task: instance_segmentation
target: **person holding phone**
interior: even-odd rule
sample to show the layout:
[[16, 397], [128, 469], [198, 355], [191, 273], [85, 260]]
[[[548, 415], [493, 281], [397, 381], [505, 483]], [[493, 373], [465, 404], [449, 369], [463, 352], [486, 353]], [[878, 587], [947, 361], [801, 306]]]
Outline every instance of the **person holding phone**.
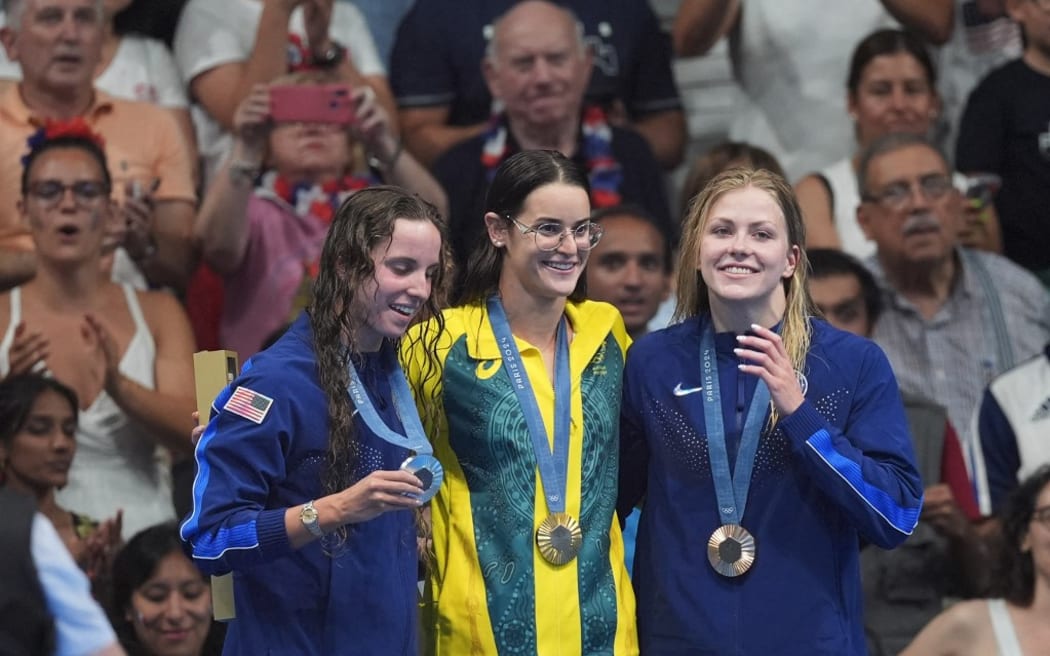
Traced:
[[76, 456], [55, 499], [63, 508], [95, 518], [108, 518], [123, 510], [122, 530], [129, 536], [146, 526], [174, 518], [169, 459], [192, 452], [186, 431], [193, 402], [192, 354], [195, 348], [186, 312], [172, 294], [158, 291], [137, 291], [128, 284], [119, 285], [100, 275], [107, 226], [118, 219], [107, 157], [101, 138], [78, 119], [67, 122], [49, 122], [28, 140], [18, 202], [22, 222], [29, 227], [40, 266], [34, 279], [0, 296], [0, 378], [13, 374], [46, 371], [72, 389], [80, 401], [76, 424]]
[[173, 39], [174, 56], [184, 82], [195, 102], [193, 116], [204, 167], [205, 186], [210, 184], [231, 148], [237, 109], [257, 84], [266, 84], [287, 73], [309, 69], [327, 70], [341, 81], [357, 87], [370, 87], [376, 95], [378, 103], [393, 115], [396, 109], [385, 71], [364, 16], [352, 3], [325, 0], [187, 0], [180, 11]]
[[320, 253], [332, 216], [347, 197], [361, 189], [381, 183], [396, 184], [434, 204], [443, 215], [446, 205], [444, 192], [425, 169], [405, 150], [390, 129], [390, 118], [368, 87], [347, 87], [327, 73], [307, 72], [281, 77], [272, 85], [257, 85], [237, 109], [234, 150], [209, 188], [194, 226], [206, 263], [224, 279], [226, 293], [219, 329], [220, 343], [245, 359], [257, 352], [274, 332], [289, 324], [308, 303]]
[[[271, 348], [247, 360], [240, 375], [214, 400], [212, 417], [197, 445], [193, 511], [179, 528], [197, 566], [211, 575], [233, 571], [236, 619], [229, 623], [224, 654], [370, 655], [417, 656], [417, 511], [441, 483], [441, 474], [397, 359], [397, 345], [411, 322], [437, 315], [448, 285], [450, 262], [441, 218], [432, 205], [393, 186], [369, 188], [352, 195], [334, 217], [321, 255], [316, 293], [310, 307]], [[412, 337], [425, 349], [433, 349], [442, 324], [440, 319]]]
[[802, 214], [791, 188], [782, 177], [764, 170], [733, 168], [716, 176], [697, 197], [684, 224], [678, 267], [676, 325], [644, 336], [632, 346], [626, 361], [620, 433], [620, 511], [630, 510], [646, 495], [638, 532], [634, 573], [641, 652], [653, 656], [689, 653], [791, 654], [866, 654], [858, 556], [862, 541], [891, 549], [911, 534], [919, 518], [923, 491], [895, 378], [886, 357], [872, 342], [811, 318]]
[[[424, 603], [425, 654], [504, 653], [637, 655], [633, 597], [624, 561], [623, 541], [614, 513], [616, 497], [616, 424], [624, 356], [629, 339], [618, 311], [609, 304], [584, 300], [583, 269], [603, 230], [592, 220], [586, 176], [578, 166], [556, 151], [532, 150], [511, 155], [497, 170], [486, 199], [485, 230], [479, 230], [456, 306], [443, 312], [444, 330], [436, 349], [426, 350], [417, 339], [404, 349], [407, 376], [413, 385], [438, 456], [448, 473], [431, 511], [434, 555]], [[421, 332], [439, 324], [419, 326]]]

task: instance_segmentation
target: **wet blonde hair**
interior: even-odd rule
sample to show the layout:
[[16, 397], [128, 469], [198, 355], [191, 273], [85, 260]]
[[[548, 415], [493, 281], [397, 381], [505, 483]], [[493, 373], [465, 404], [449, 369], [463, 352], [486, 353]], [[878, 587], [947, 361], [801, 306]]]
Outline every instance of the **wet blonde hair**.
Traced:
[[[782, 176], [764, 169], [731, 168], [715, 176], [694, 199], [685, 217], [677, 266], [676, 305], [674, 319], [678, 321], [710, 311], [709, 290], [699, 271], [699, 247], [712, 207], [725, 193], [749, 187], [760, 189], [770, 194], [784, 215], [789, 245], [798, 247], [798, 259], [792, 276], [782, 281], [786, 303], [780, 334], [794, 370], [804, 373], [804, 367], [811, 340], [811, 331], [809, 319], [812, 314], [812, 306], [807, 287], [808, 262], [805, 250], [805, 230], [801, 210], [792, 188]], [[771, 422], [776, 423], [775, 409]]]

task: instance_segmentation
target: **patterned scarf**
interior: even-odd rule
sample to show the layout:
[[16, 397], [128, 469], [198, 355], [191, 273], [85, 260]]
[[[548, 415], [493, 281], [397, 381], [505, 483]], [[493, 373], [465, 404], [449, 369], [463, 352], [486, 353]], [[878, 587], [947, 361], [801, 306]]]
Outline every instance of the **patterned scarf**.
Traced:
[[374, 185], [381, 184], [379, 180], [373, 176], [347, 175], [340, 179], [331, 180], [322, 184], [298, 183], [291, 182], [274, 171], [269, 171], [262, 176], [259, 187], [256, 191], [257, 196], [280, 199], [294, 210], [300, 217], [313, 216], [329, 225], [340, 205], [354, 192]]
[[[257, 196], [278, 201], [288, 206], [300, 217], [314, 217], [329, 225], [338, 209], [346, 199], [356, 191], [381, 183], [378, 179], [370, 175], [347, 175], [340, 179], [331, 180], [322, 184], [292, 183], [274, 171], [269, 171], [261, 177], [259, 186], [254, 190]], [[303, 261], [303, 276], [287, 317], [287, 322], [291, 323], [310, 304], [313, 294], [313, 285], [319, 272], [319, 258]]]
[[[612, 132], [603, 109], [597, 106], [589, 106], [584, 110], [581, 128], [583, 137], [582, 150], [591, 190], [591, 202], [597, 208], [614, 206], [622, 202], [620, 190], [623, 180], [622, 168], [612, 153]], [[481, 161], [486, 170], [487, 181], [491, 182], [500, 164], [509, 156], [508, 133], [506, 118], [501, 114], [494, 114], [490, 120], [481, 154]]]

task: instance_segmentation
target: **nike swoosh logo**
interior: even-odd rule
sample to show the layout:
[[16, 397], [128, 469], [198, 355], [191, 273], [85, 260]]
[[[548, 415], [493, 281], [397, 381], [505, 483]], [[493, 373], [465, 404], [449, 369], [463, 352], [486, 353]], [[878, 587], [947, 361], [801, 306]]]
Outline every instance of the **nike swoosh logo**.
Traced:
[[675, 387], [672, 392], [674, 395], [680, 397], [703, 391], [703, 387], [687, 388], [683, 388], [681, 383], [679, 382]]

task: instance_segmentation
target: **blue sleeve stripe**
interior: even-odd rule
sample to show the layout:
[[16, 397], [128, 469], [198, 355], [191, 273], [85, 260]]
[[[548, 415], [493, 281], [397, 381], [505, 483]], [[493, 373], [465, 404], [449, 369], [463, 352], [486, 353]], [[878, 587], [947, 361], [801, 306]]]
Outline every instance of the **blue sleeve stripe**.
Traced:
[[217, 560], [222, 558], [227, 551], [255, 549], [259, 546], [255, 519], [245, 524], [229, 528], [223, 527], [218, 530], [215, 536], [203, 535], [193, 545], [193, 555], [195, 559], [206, 560]]
[[[203, 457], [203, 453], [216, 433], [216, 423], [214, 418], [207, 426], [198, 443], [194, 453], [197, 469], [192, 490], [193, 505], [191, 513], [183, 523], [180, 529], [181, 538], [192, 545], [194, 558], [212, 560], [221, 558], [228, 549], [251, 549], [259, 546], [255, 519], [245, 524], [229, 528], [221, 527], [215, 536], [201, 535], [199, 523], [204, 494], [209, 482], [210, 470], [207, 458]], [[228, 387], [217, 397], [230, 396]]]
[[906, 535], [911, 535], [917, 523], [921, 509], [921, 501], [916, 508], [905, 508], [899, 505], [882, 490], [864, 480], [859, 464], [853, 461], [834, 450], [831, 436], [824, 428], [814, 433], [806, 442], [817, 454], [837, 474], [880, 516], [896, 530]]

